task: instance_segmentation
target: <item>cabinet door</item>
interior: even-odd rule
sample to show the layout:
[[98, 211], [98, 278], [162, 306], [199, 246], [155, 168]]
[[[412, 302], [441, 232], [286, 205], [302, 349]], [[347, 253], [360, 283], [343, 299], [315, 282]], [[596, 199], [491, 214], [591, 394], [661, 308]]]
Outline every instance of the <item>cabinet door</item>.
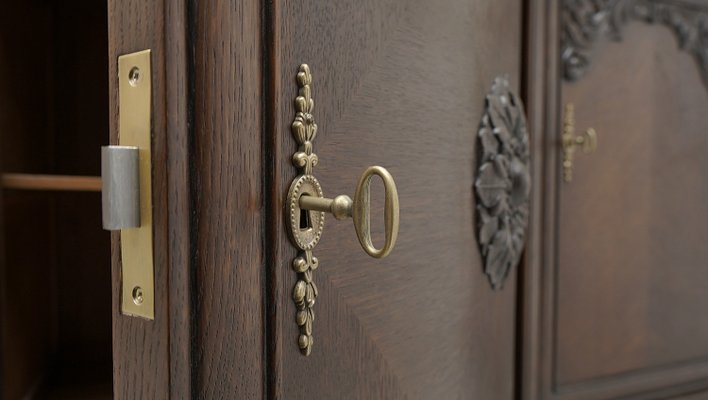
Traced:
[[[129, 8], [115, 8], [115, 36], [126, 35], [125, 45], [112, 49], [111, 56], [156, 45], [155, 88], [154, 115], [153, 159], [164, 164], [153, 172], [156, 217], [155, 250], [156, 308], [153, 323], [114, 316], [117, 397], [130, 398], [244, 398], [313, 399], [452, 398], [512, 399], [515, 346], [516, 268], [512, 268], [501, 287], [494, 291], [486, 275], [476, 233], [478, 226], [475, 195], [479, 128], [493, 80], [505, 76], [516, 93], [520, 85], [522, 8], [518, 1], [301, 1], [169, 2], [160, 8], [123, 0]], [[362, 251], [350, 220], [338, 221], [327, 215], [323, 236], [313, 252], [320, 264], [313, 276], [320, 293], [314, 306], [313, 347], [308, 357], [301, 353], [293, 292], [300, 275], [293, 270], [293, 262], [300, 254], [288, 236], [287, 195], [292, 181], [299, 173], [292, 160], [299, 147], [291, 131], [301, 82], [296, 79], [301, 64], [309, 64], [315, 119], [319, 128], [313, 147], [320, 160], [314, 171], [326, 195], [353, 194], [360, 174], [367, 166], [382, 165], [395, 177], [400, 203], [400, 229], [396, 246], [387, 258], [375, 260]], [[374, 243], [381, 244], [383, 193], [376, 180], [371, 192]], [[120, 29], [120, 22], [146, 30], [145, 37]], [[165, 16], [164, 26], [152, 22]]]
[[[548, 129], [546, 174], [544, 178], [551, 190], [545, 196], [543, 279], [537, 282], [544, 295], [538, 298], [541, 309], [538, 329], [542, 354], [538, 367], [541, 398], [567, 399], [640, 398], [656, 398], [703, 388], [708, 377], [708, 320], [704, 315], [708, 297], [708, 247], [704, 246], [708, 231], [708, 159], [705, 155], [708, 148], [708, 75], [706, 31], [706, 2], [618, 1], [563, 1], [561, 5], [561, 57], [560, 97], [554, 115], [556, 126]], [[576, 135], [594, 127], [599, 139], [595, 153], [585, 155], [579, 148], [574, 155], [571, 182], [564, 178], [560, 143], [562, 131], [569, 129], [569, 104], [573, 104]]]
[[124, 314], [120, 311], [123, 285], [119, 231], [112, 233], [112, 273], [113, 385], [115, 399], [145, 399], [188, 398], [192, 382], [191, 347], [191, 325], [192, 309], [189, 248], [191, 211], [188, 206], [190, 197], [188, 171], [187, 109], [188, 95], [187, 91], [186, 20], [186, 0], [167, 1], [108, 0], [108, 75], [110, 106], [109, 122], [110, 136], [109, 144], [119, 144], [119, 93], [118, 56], [151, 49], [151, 125], [153, 232], [152, 240], [154, 268], [154, 318], [150, 320]]
[[[522, 10], [518, 1], [374, 1], [350, 2], [338, 1], [274, 1], [269, 14], [268, 48], [271, 65], [266, 78], [270, 92], [267, 114], [267, 180], [270, 186], [268, 254], [269, 387], [273, 398], [290, 399], [456, 398], [511, 399], [513, 394], [516, 271], [512, 269], [501, 290], [493, 290], [485, 274], [476, 235], [474, 184], [476, 176], [477, 133], [485, 106], [485, 97], [495, 77], [506, 76], [518, 89], [520, 73]], [[312, 144], [320, 162], [312, 169], [326, 196], [352, 195], [360, 174], [371, 164], [386, 167], [396, 181], [400, 203], [400, 230], [396, 247], [386, 259], [369, 258], [358, 242], [351, 220], [337, 221], [328, 213], [322, 237], [312, 253], [319, 261], [312, 278], [319, 290], [314, 308], [313, 343], [309, 357], [301, 353], [293, 292], [299, 277], [292, 265], [299, 253], [287, 235], [290, 218], [286, 196], [298, 171], [292, 160], [299, 147], [290, 130], [296, 114], [294, 100], [298, 93], [297, 70], [302, 63], [309, 64], [317, 134]], [[374, 241], [379, 247], [383, 241], [383, 188], [375, 186], [371, 193]]]

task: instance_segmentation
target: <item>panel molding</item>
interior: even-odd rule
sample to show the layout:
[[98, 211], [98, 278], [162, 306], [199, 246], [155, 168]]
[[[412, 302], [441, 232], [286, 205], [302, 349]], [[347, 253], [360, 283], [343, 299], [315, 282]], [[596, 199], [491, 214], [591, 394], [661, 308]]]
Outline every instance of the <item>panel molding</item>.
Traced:
[[[700, 42], [702, 54], [699, 63], [704, 84], [708, 82], [708, 3], [691, 0], [675, 0], [670, 3], [659, 0], [545, 0], [540, 2], [526, 1], [527, 35], [525, 45], [526, 65], [523, 100], [526, 104], [531, 150], [532, 192], [528, 235], [523, 268], [519, 268], [519, 286], [521, 290], [518, 342], [520, 347], [518, 361], [518, 395], [525, 400], [569, 400], [618, 398], [628, 400], [660, 399], [708, 390], [708, 356], [669, 364], [649, 367], [558, 386], [554, 380], [555, 347], [554, 342], [556, 315], [555, 307], [557, 284], [557, 250], [558, 198], [560, 163], [558, 147], [561, 129], [561, 83], [572, 80], [565, 76], [565, 52], [569, 51], [565, 29], [568, 7], [586, 7], [586, 15], [593, 15], [592, 10], [611, 10], [615, 7], [652, 3], [656, 10], [674, 10], [688, 25], [684, 34], [694, 38], [685, 43], [695, 47], [682, 47], [686, 51], [699, 51], [696, 45]], [[588, 65], [576, 79], [580, 79], [590, 66], [590, 57], [595, 44], [604, 38], [613, 38], [607, 25], [594, 38], [574, 47], [573, 51], [588, 57]], [[643, 21], [635, 16], [621, 21], [618, 33], [631, 21]], [[658, 26], [666, 24], [663, 19], [645, 20]], [[608, 16], [603, 16], [605, 25], [609, 23]]]
[[562, 15], [561, 57], [563, 68], [563, 77], [571, 82], [582, 78], [591, 68], [591, 55], [596, 43], [605, 38], [621, 42], [623, 29], [632, 21], [640, 21], [650, 24], [667, 27], [674, 33], [680, 49], [692, 55], [697, 64], [704, 82], [708, 87], [708, 4], [690, 1], [640, 0], [563, 0]]
[[676, 395], [683, 394], [695, 389], [696, 384], [702, 382], [703, 389], [708, 389], [708, 356], [685, 361], [636, 369], [577, 382], [564, 384], [553, 387], [553, 399], [600, 399], [621, 397], [622, 398], [655, 398], [658, 392], [670, 391]]

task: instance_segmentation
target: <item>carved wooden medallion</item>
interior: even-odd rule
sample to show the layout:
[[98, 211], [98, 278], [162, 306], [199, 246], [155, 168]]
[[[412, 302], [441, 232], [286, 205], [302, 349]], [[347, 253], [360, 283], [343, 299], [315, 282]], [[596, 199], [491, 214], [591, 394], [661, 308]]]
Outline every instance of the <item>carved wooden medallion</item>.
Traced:
[[513, 93], [507, 80], [503, 78], [496, 78], [493, 83], [492, 88], [486, 98], [486, 107], [478, 133], [478, 155], [476, 179], [474, 186], [477, 200], [478, 238], [485, 269], [493, 289], [500, 289], [510, 269], [519, 262], [523, 249], [528, 220], [530, 185], [528, 136], [523, 105], [520, 99]]

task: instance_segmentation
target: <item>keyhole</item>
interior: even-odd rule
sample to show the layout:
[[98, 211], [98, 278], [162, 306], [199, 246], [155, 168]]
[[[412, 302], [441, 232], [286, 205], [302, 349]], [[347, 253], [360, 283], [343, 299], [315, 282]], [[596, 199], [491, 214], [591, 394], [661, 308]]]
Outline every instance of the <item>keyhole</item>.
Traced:
[[310, 217], [310, 213], [308, 210], [302, 209], [300, 211], [300, 231], [304, 231], [308, 230], [312, 228], [312, 222]]

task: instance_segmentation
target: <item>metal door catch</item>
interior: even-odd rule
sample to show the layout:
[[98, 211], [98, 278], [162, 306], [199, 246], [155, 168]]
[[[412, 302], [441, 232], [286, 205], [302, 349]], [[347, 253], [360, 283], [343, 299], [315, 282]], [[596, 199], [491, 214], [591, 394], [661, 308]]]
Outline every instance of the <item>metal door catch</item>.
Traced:
[[132, 146], [103, 146], [101, 150], [101, 161], [103, 217], [103, 228], [107, 230], [118, 230], [128, 228], [136, 228], [140, 226], [139, 189], [138, 147]]
[[119, 145], [104, 146], [101, 150], [102, 170], [103, 228], [109, 230], [120, 230], [121, 264], [121, 312], [126, 315], [143, 317], [150, 320], [154, 319], [154, 279], [152, 219], [151, 140], [151, 57], [150, 49], [118, 57], [119, 105]]

